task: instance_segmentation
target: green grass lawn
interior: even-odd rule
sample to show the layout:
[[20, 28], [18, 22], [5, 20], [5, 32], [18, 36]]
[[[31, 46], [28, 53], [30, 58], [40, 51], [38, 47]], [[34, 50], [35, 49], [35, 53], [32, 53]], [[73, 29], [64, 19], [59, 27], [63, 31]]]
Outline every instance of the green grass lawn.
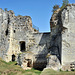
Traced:
[[51, 69], [46, 69], [41, 72], [41, 71], [33, 69], [29, 70], [24, 70], [18, 65], [14, 65], [17, 63], [15, 62], [11, 62], [7, 63], [1, 59], [0, 60], [0, 75], [75, 75], [75, 71], [70, 71], [72, 72], [64, 71], [66, 72], [62, 71], [58, 72]]
[[18, 65], [14, 65], [17, 63], [15, 62], [11, 62], [7, 63], [1, 59], [0, 60], [0, 75], [40, 75], [41, 71], [36, 70], [34, 69], [28, 70], [24, 70]]
[[42, 71], [41, 75], [75, 75], [75, 71], [60, 71], [58, 72], [51, 69], [46, 69]]

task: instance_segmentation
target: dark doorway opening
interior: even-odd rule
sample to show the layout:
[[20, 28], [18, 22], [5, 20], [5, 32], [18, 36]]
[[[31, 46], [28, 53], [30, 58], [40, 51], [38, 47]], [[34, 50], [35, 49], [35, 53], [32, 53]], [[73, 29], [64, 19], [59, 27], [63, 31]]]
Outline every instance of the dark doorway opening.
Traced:
[[32, 60], [31, 59], [27, 59], [28, 63], [27, 62], [27, 67], [32, 67]]
[[25, 52], [26, 46], [25, 48], [25, 43], [26, 42], [22, 41], [20, 43], [20, 50], [21, 52]]
[[12, 57], [12, 61], [15, 61], [15, 55], [13, 53]]
[[45, 67], [46, 69], [47, 62], [40, 62], [42, 63], [37, 62], [33, 62], [33, 68], [37, 70], [42, 71]]
[[14, 30], [13, 32], [15, 33], [17, 31]]

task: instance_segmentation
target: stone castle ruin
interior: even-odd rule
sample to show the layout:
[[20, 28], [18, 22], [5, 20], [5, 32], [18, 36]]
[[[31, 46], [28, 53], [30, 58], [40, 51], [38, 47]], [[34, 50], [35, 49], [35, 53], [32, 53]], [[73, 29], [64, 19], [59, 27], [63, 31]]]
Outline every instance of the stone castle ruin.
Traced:
[[1, 58], [7, 62], [12, 61], [17, 61], [18, 64], [24, 69], [29, 69], [33, 67], [33, 68], [41, 70], [44, 68], [51, 68], [55, 70], [62, 68], [62, 70], [71, 70], [72, 66], [74, 66], [75, 60], [75, 46], [74, 48], [75, 42], [75, 29], [74, 31], [75, 23], [75, 5], [73, 4], [69, 4], [71, 5], [67, 5], [63, 10], [59, 9], [53, 14], [51, 18], [50, 23], [51, 32], [41, 33], [36, 29], [34, 28], [33, 27], [32, 21], [30, 16], [24, 16], [18, 15], [20, 16], [15, 16], [14, 12], [10, 10], [11, 11], [2, 11], [4, 10], [0, 9], [0, 57]]
[[[23, 61], [27, 61], [29, 63], [30, 60], [32, 64], [33, 62], [33, 57], [32, 57], [34, 54], [35, 58], [34, 58], [36, 62], [37, 59], [39, 63], [39, 57], [41, 59], [42, 59], [43, 56], [44, 60], [43, 58], [44, 63], [43, 61], [44, 64], [42, 66], [48, 62], [45, 61], [46, 59], [47, 52], [48, 54], [50, 39], [49, 41], [50, 37], [50, 33], [39, 33], [39, 31], [33, 28], [32, 25], [32, 21], [30, 16], [24, 16], [18, 15], [20, 16], [15, 16], [13, 11], [9, 10], [11, 11], [2, 11], [4, 10], [0, 9], [0, 57], [7, 62], [12, 61], [17, 61], [17, 58], [20, 62], [17, 63], [22, 64], [23, 62]], [[20, 59], [19, 55], [23, 56], [21, 57], [24, 58], [23, 57], [27, 59], [24, 60], [24, 59], [21, 61], [20, 61], [19, 57]], [[26, 53], [27, 54], [29, 54], [25, 56], [27, 57], [24, 57]], [[36, 64], [38, 65], [37, 61]], [[41, 62], [43, 60], [40, 61]]]

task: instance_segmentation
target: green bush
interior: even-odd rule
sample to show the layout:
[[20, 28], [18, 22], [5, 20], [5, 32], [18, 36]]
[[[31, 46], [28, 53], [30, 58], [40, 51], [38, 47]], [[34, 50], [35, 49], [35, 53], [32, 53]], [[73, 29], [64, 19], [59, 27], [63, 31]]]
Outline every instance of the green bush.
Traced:
[[69, 2], [68, 0], [63, 0], [63, 2], [61, 8], [61, 9], [65, 8], [66, 4], [67, 6]]
[[54, 5], [53, 8], [52, 12], [55, 12], [58, 8], [59, 10], [59, 5]]

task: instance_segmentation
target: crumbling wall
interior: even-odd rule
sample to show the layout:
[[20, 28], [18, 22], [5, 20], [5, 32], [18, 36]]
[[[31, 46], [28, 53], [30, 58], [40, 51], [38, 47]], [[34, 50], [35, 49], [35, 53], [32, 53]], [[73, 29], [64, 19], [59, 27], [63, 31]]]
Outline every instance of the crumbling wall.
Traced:
[[[52, 17], [50, 21], [51, 27], [51, 36], [50, 45], [51, 49], [50, 52], [51, 50], [50, 54], [52, 55], [56, 55], [58, 59], [59, 59], [62, 66], [64, 66], [64, 69], [66, 66], [68, 70], [68, 66], [70, 69], [70, 64], [75, 61], [75, 50], [74, 52], [75, 46], [74, 48], [75, 42], [75, 37], [74, 39], [75, 32], [75, 28], [74, 30], [75, 26], [74, 23], [75, 25], [75, 14], [74, 16], [75, 12], [74, 9], [75, 11], [75, 4], [70, 4], [68, 5], [63, 9], [60, 8], [59, 10], [58, 8], [58, 12], [53, 13]], [[52, 52], [53, 50], [54, 52], [55, 53]]]
[[53, 13], [53, 14], [50, 20], [51, 30], [50, 43], [50, 55], [56, 55], [56, 56], [60, 62], [61, 64], [61, 54], [62, 40], [62, 36], [61, 31], [62, 33], [62, 26], [63, 28], [62, 24], [61, 15], [61, 10], [59, 9], [58, 8], [57, 12]]
[[50, 46], [50, 37], [49, 39], [50, 35], [50, 31], [49, 33], [35, 33], [33, 34], [35, 43], [33, 46], [33, 50], [32, 48], [33, 53], [40, 54], [47, 54]]
[[35, 54], [36, 58], [35, 58], [37, 62], [37, 59], [40, 63], [40, 61], [43, 57], [44, 62], [45, 61], [44, 59], [46, 56], [49, 50], [50, 41], [49, 38], [50, 40], [49, 36], [50, 38], [50, 33], [39, 33], [36, 29], [36, 32], [34, 28], [32, 28], [32, 21], [30, 16], [20, 16], [22, 15], [15, 16], [14, 12], [12, 10], [8, 11], [3, 11], [1, 8], [0, 11], [0, 20], [1, 18], [0, 22], [1, 26], [0, 24], [0, 57], [2, 58], [7, 62], [12, 61], [13, 57], [12, 57], [14, 54], [15, 58], [13, 59], [17, 60], [18, 54], [21, 53], [22, 53], [21, 48], [21, 43], [24, 42], [25, 44], [25, 49], [24, 53], [26, 51], [30, 51]]
[[[46, 57], [49, 51], [50, 43], [50, 33], [33, 33], [33, 38], [30, 38], [29, 41], [30, 41], [29, 50], [25, 53], [21, 54], [21, 57], [19, 58], [24, 58], [25, 57], [27, 59], [29, 59], [33, 61], [32, 66], [33, 68], [41, 70], [46, 67], [47, 63], [47, 58]], [[18, 63], [18, 65], [21, 61], [21, 66], [23, 61], [20, 60], [22, 59], [20, 59]], [[29, 53], [31, 55], [26, 55]], [[33, 55], [30, 57], [28, 56]], [[31, 45], [31, 43], [32, 43], [32, 44]], [[28, 58], [28, 57], [29, 57], [30, 58]]]
[[26, 43], [26, 50], [29, 50], [29, 43], [30, 45], [29, 41], [30, 43], [29, 38], [30, 38], [34, 37], [32, 35], [32, 33], [37, 33], [37, 31], [34, 31], [33, 27], [32, 29], [32, 21], [30, 16], [20, 16], [22, 15], [15, 16], [14, 12], [12, 10], [6, 11], [5, 11], [1, 9], [0, 10], [0, 57], [6, 61], [8, 61], [6, 62], [12, 61], [12, 55], [14, 54], [16, 58], [17, 56], [18, 55], [16, 54], [21, 53], [20, 48], [20, 42], [23, 41]]
[[62, 14], [62, 22], [64, 27], [62, 33], [62, 64], [64, 65], [68, 63], [74, 62], [75, 60], [75, 5], [70, 5], [66, 7], [67, 8], [63, 10], [61, 16]]
[[6, 11], [2, 11], [4, 10], [0, 9], [0, 57], [4, 59], [5, 60], [4, 58], [8, 55], [6, 54], [9, 47], [9, 34], [10, 36], [9, 31], [9, 26], [8, 19], [9, 21], [8, 16], [8, 12]]
[[49, 51], [50, 47], [50, 33], [36, 33], [34, 34], [35, 42], [34, 49], [32, 49], [33, 51], [31, 52], [35, 53], [35, 59], [33, 65], [34, 68], [37, 69], [42, 70], [46, 67], [47, 63], [47, 58], [46, 57]]

